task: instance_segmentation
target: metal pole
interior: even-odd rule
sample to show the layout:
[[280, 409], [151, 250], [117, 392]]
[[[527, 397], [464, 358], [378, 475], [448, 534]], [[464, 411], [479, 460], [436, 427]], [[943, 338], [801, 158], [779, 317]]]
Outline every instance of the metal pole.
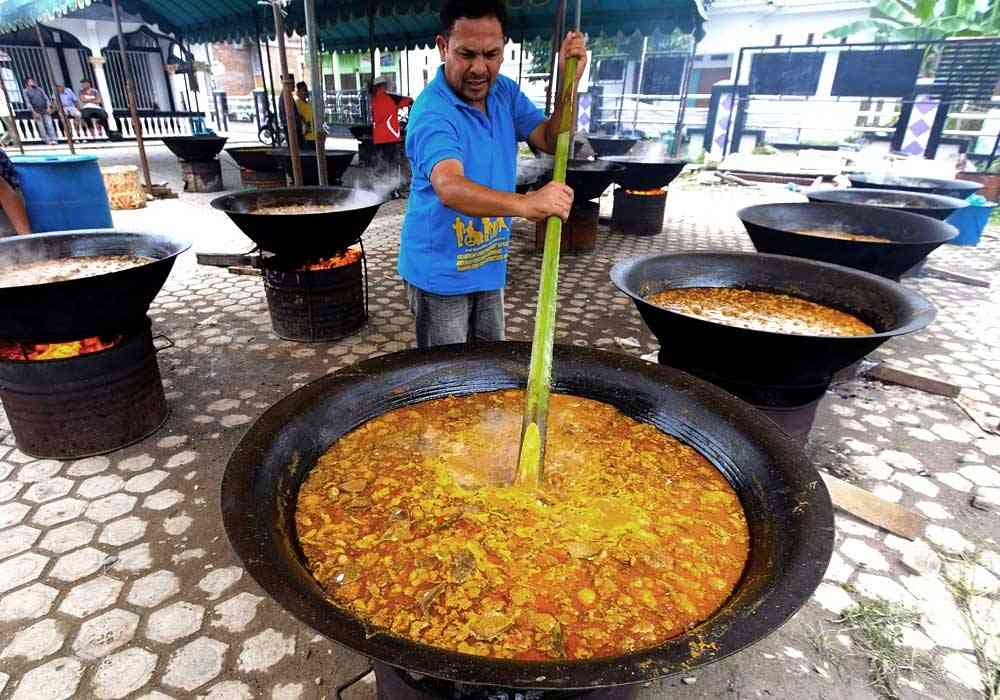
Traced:
[[8, 107], [10, 120], [11, 136], [18, 148], [23, 156], [25, 152], [23, 143], [17, 128], [16, 114], [11, 101], [1, 69], [0, 70], [0, 87]]
[[410, 63], [409, 62], [409, 50], [408, 45], [404, 50], [404, 54], [406, 70], [406, 90], [405, 95], [409, 96], [411, 92]]
[[283, 85], [282, 98], [285, 109], [286, 132], [293, 173], [293, 183], [297, 188], [303, 185], [303, 179], [301, 157], [294, 113], [296, 108], [292, 98], [292, 91], [294, 87], [294, 79], [288, 72], [286, 51], [284, 37], [284, 24], [283, 11], [278, 0], [271, 0], [276, 34], [278, 45], [282, 85]]
[[278, 116], [277, 97], [273, 80], [273, 71], [270, 46], [270, 41], [265, 35], [265, 41], [267, 61], [267, 68], [270, 85], [270, 99], [271, 107], [276, 120]]
[[635, 100], [635, 106], [633, 124], [633, 133], [637, 130], [638, 115], [640, 98], [642, 91], [642, 83], [644, 75], [644, 66], [647, 49], [648, 38], [644, 35], [640, 58], [640, 62]]
[[134, 86], [131, 75], [131, 69], [127, 59], [121, 19], [118, 0], [111, 0], [112, 7], [115, 19], [120, 54], [124, 72], [126, 93], [130, 113], [139, 153], [141, 166], [146, 186], [147, 193], [152, 193], [152, 185], [143, 137], [142, 127], [137, 110]]
[[556, 11], [554, 22], [553, 36], [550, 51], [550, 71], [549, 80], [546, 89], [546, 96], [545, 115], [550, 116], [554, 89], [555, 88], [557, 92], [559, 78], [557, 74], [558, 61], [557, 58], [562, 30], [563, 19], [566, 11], [566, 0], [559, 0]]
[[318, 181], [319, 187], [328, 185], [327, 163], [325, 153], [325, 90], [322, 84], [322, 72], [320, 63], [318, 45], [319, 41], [315, 12], [315, 0], [305, 0], [304, 4], [306, 28], [306, 37], [308, 41], [308, 50], [310, 65], [310, 77], [313, 84], [313, 129], [316, 135], [315, 149], [316, 153]]
[[[738, 89], [744, 54], [745, 47], [740, 49], [736, 66], [736, 70], [732, 87], [732, 108], [728, 118], [722, 152], [723, 159], [728, 154], [730, 133], [734, 121], [738, 111]], [[722, 98], [720, 95], [720, 103]]]
[[517, 81], [519, 89], [521, 87], [522, 79], [523, 68], [524, 48], [524, 33], [523, 28], [520, 35], [519, 48], [518, 77]]
[[[46, 47], [41, 30], [40, 25], [36, 22], [35, 30], [51, 85], [54, 93], [56, 88], [56, 80], [54, 71], [50, 62]], [[71, 153], [75, 155], [75, 149], [72, 135], [69, 123], [62, 105], [61, 95], [55, 95], [55, 101], [59, 118], [63, 126], [68, 146]]]
[[671, 157], [676, 157], [679, 151], [689, 92], [689, 83], [693, 69], [693, 65], [696, 55], [697, 40], [692, 36], [692, 47], [682, 75], [681, 100], [679, 104], [677, 118], [674, 131], [674, 140], [671, 149]]
[[[577, 130], [578, 112], [578, 104], [579, 92], [576, 83], [576, 76], [570, 76], [573, 83], [572, 118], [570, 129], [570, 158], [575, 157], [575, 138]], [[575, 11], [575, 26], [574, 31], [579, 33], [581, 24], [581, 0], [576, 0]]]
[[[995, 142], [986, 166], [986, 172], [991, 167], [997, 155], [998, 149], [1000, 146], [1000, 132], [998, 132]], [[23, 145], [22, 147], [22, 153], [23, 151]]]
[[370, 65], [370, 75], [369, 90], [375, 77], [376, 71], [374, 29], [375, 22], [374, 15], [374, 9], [371, 2], [368, 3], [368, 19], [369, 41]]

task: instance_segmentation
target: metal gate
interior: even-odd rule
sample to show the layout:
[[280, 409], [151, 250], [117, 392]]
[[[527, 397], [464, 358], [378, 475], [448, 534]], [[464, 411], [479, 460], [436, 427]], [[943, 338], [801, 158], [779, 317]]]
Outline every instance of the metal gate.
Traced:
[[[134, 83], [137, 105], [137, 109], [150, 111], [165, 108], [157, 105], [149, 57], [158, 55], [151, 52], [127, 50], [126, 53]], [[120, 51], [114, 49], [103, 51], [106, 62], [105, 68], [111, 93], [111, 100], [112, 108], [116, 110], [128, 110], [128, 104], [125, 87], [125, 76]]]

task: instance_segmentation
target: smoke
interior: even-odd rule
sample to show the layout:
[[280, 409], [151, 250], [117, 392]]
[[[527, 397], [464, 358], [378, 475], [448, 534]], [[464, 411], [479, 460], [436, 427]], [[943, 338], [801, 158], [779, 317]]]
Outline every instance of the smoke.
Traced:
[[672, 157], [667, 147], [662, 143], [658, 141], [639, 141], [626, 153], [630, 157], [634, 157], [649, 160], [666, 160]]
[[61, 257], [53, 254], [52, 245], [36, 239], [25, 239], [17, 234], [7, 237], [0, 237], [0, 274], [14, 267], [21, 266], [55, 257]]

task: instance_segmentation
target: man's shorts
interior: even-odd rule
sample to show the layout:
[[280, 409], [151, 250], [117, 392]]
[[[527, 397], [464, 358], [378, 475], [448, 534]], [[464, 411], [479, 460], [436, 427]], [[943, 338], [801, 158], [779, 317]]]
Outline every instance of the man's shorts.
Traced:
[[81, 112], [75, 107], [64, 107], [63, 109], [66, 115], [71, 118], [78, 119], [82, 118]]

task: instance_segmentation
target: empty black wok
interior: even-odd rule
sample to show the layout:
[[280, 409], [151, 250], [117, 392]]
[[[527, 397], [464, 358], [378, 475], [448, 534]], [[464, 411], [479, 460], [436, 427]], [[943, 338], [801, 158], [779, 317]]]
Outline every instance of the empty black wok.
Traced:
[[603, 157], [599, 160], [624, 166], [616, 175], [615, 182], [625, 189], [634, 190], [650, 190], [665, 187], [679, 175], [688, 161], [681, 159], [658, 158], [647, 156], [624, 156], [615, 156]]
[[640, 140], [635, 137], [591, 135], [589, 133], [586, 137], [591, 146], [598, 157], [624, 155]]
[[[326, 150], [327, 173], [329, 184], [338, 184], [357, 153], [355, 151]], [[315, 186], [319, 185], [317, 157], [315, 151], [302, 149], [301, 154], [301, 161], [304, 186]], [[270, 150], [280, 168], [291, 181], [293, 175], [291, 154], [287, 148], [278, 148]]]
[[85, 256], [134, 255], [154, 258], [151, 262], [116, 272], [43, 284], [13, 287], [0, 287], [0, 339], [35, 342], [75, 340], [93, 336], [114, 334], [143, 321], [150, 305], [168, 277], [176, 258], [190, 247], [190, 242], [173, 236], [101, 230], [81, 230], [0, 238], [0, 268], [6, 269], [23, 263]]
[[[615, 264], [611, 272], [612, 283], [633, 300], [647, 326], [660, 342], [660, 362], [689, 372], [718, 385], [755, 404], [765, 406], [799, 406], [821, 397], [835, 373], [859, 360], [891, 338], [924, 328], [935, 316], [934, 308], [923, 296], [893, 281], [849, 268], [792, 257], [744, 253], [676, 253], [632, 258]], [[738, 328], [677, 313], [649, 303], [645, 297], [667, 289], [692, 287], [728, 287], [787, 294], [853, 314], [878, 331], [873, 336], [843, 337], [795, 335]]]
[[970, 181], [901, 176], [885, 174], [852, 174], [848, 176], [853, 187], [873, 189], [889, 189], [929, 194], [933, 194], [964, 199], [982, 188], [982, 184]]
[[207, 162], [212, 160], [220, 153], [228, 138], [212, 135], [192, 135], [188, 136], [162, 137], [162, 141], [174, 155], [183, 160], [194, 162]]
[[839, 189], [827, 188], [808, 189], [805, 194], [811, 202], [881, 207], [926, 216], [940, 220], [945, 220], [955, 211], [969, 205], [965, 200], [939, 195], [884, 189], [850, 188]]
[[[784, 203], [749, 206], [736, 213], [743, 222], [756, 249], [760, 252], [794, 256], [838, 264], [895, 279], [925, 259], [932, 251], [958, 234], [957, 229], [949, 224], [928, 217], [880, 207], [860, 207], [847, 204]], [[840, 239], [795, 233], [810, 229], [834, 230], [854, 234], [866, 234], [883, 238], [890, 242], [879, 242]]]
[[[751, 550], [746, 570], [732, 598], [711, 618], [691, 631], [656, 647], [615, 657], [569, 662], [536, 662], [491, 659], [450, 652], [379, 632], [331, 603], [306, 568], [295, 536], [294, 511], [299, 486], [318, 458], [336, 440], [359, 425], [392, 409], [439, 397], [525, 386], [531, 345], [512, 343], [449, 346], [386, 355], [346, 368], [306, 385], [270, 408], [248, 431], [229, 460], [221, 487], [222, 514], [229, 540], [251, 575], [279, 604], [307, 625], [358, 653], [413, 672], [460, 682], [515, 688], [585, 688], [638, 683], [696, 668], [739, 651], [775, 631], [806, 602], [822, 578], [832, 550], [833, 526], [830, 500], [820, 478], [800, 449], [772, 423], [741, 401], [689, 375], [623, 355], [566, 346], [555, 347], [553, 379], [555, 390], [603, 401], [692, 445], [722, 470], [739, 495], [750, 526]], [[695, 642], [712, 642], [708, 652]]]
[[[374, 217], [380, 206], [387, 200], [373, 192], [343, 187], [305, 187], [261, 190], [247, 190], [215, 198], [211, 203], [211, 207], [225, 212], [241, 231], [262, 249], [290, 260], [329, 256], [342, 250], [359, 239]], [[269, 208], [294, 205], [313, 206], [336, 206], [337, 210], [332, 212], [279, 214], [265, 212]]]
[[272, 149], [267, 146], [250, 146], [248, 147], [231, 147], [224, 150], [240, 167], [257, 172], [266, 173], [281, 173], [281, 166], [271, 153]]

